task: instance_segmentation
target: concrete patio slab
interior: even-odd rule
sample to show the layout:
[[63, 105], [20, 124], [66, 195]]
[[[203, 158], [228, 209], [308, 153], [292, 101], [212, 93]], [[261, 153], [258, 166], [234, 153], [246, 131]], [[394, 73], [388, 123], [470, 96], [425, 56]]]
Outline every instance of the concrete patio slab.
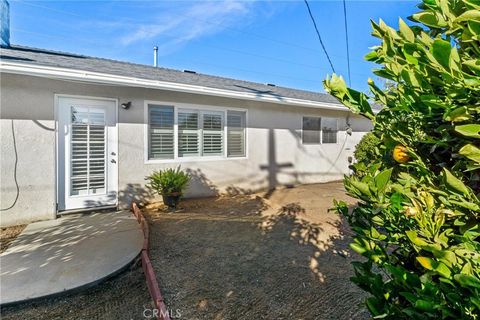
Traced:
[[44, 221], [30, 224], [25, 229], [0, 257], [0, 305], [9, 304], [61, 293], [70, 290], [95, 284], [118, 272], [128, 265], [141, 252], [143, 241], [143, 235], [138, 223], [132, 214], [126, 211], [119, 212], [84, 214], [78, 214], [65, 216], [56, 220]]

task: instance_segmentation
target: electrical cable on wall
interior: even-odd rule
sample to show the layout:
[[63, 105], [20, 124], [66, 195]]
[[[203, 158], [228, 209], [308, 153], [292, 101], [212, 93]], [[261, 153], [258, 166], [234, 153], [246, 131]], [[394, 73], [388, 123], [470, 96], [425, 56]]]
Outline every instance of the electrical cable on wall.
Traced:
[[9, 207], [5, 208], [1, 208], [0, 211], [6, 211], [14, 207], [16, 204], [18, 200], [20, 192], [19, 186], [17, 178], [18, 153], [17, 150], [15, 134], [14, 125], [14, 121], [12, 118], [11, 123], [11, 128], [12, 134], [13, 146], [15, 158], [13, 174], [16, 190], [16, 194], [15, 198], [13, 202]]
[[304, 0], [305, 5], [306, 4], [308, 11], [309, 14], [312, 21], [318, 37], [319, 41], [326, 56], [331, 68], [334, 74], [335, 73], [336, 73], [332, 62], [327, 52], [318, 29], [317, 25], [310, 8], [309, 4], [307, 0]]

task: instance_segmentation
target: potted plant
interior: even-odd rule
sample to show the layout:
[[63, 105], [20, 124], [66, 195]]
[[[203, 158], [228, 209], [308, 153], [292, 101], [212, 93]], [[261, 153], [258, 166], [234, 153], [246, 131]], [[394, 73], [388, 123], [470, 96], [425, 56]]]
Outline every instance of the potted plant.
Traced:
[[164, 204], [170, 208], [175, 209], [179, 202], [182, 195], [190, 180], [190, 176], [185, 172], [181, 170], [180, 166], [175, 169], [171, 168], [155, 171], [145, 179], [149, 181], [147, 186], [162, 196]]

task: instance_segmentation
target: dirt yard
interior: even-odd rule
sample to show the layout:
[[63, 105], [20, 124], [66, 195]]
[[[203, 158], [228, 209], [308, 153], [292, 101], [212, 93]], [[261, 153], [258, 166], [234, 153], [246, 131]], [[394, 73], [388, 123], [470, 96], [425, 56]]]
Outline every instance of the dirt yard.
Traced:
[[174, 315], [179, 313], [182, 319], [363, 319], [368, 316], [360, 305], [365, 295], [348, 280], [352, 273], [350, 252], [348, 248], [349, 237], [347, 228], [335, 213], [328, 212], [333, 198], [353, 201], [345, 196], [341, 183], [329, 183], [277, 190], [268, 199], [258, 195], [225, 197], [184, 201], [178, 211], [171, 213], [159, 205], [148, 206], [146, 213], [151, 225], [151, 242], [150, 255], [167, 305]]
[[91, 288], [72, 293], [62, 296], [50, 298], [45, 298], [30, 302], [1, 307], [1, 320], [34, 319], [59, 319], [118, 320], [145, 319], [143, 313], [145, 308], [149, 309], [153, 308], [152, 302], [145, 281], [145, 277], [140, 266], [136, 266], [123, 272], [111, 279]]
[[7, 250], [7, 249], [10, 244], [23, 230], [26, 226], [27, 225], [16, 225], [18, 226], [7, 227], [1, 228], [0, 239], [0, 253], [2, 253]]

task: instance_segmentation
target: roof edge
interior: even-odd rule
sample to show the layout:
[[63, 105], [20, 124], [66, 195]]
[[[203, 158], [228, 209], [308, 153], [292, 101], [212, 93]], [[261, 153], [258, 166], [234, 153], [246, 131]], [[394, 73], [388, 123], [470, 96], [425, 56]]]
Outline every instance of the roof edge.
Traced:
[[9, 73], [51, 78], [55, 79], [80, 81], [85, 82], [147, 88], [189, 93], [231, 98], [258, 101], [297, 106], [335, 110], [346, 111], [350, 110], [341, 104], [323, 102], [279, 96], [273, 96], [266, 94], [258, 94], [201, 86], [162, 81], [115, 75], [106, 73], [93, 72], [77, 69], [65, 68], [0, 61], [0, 69], [2, 73]]

